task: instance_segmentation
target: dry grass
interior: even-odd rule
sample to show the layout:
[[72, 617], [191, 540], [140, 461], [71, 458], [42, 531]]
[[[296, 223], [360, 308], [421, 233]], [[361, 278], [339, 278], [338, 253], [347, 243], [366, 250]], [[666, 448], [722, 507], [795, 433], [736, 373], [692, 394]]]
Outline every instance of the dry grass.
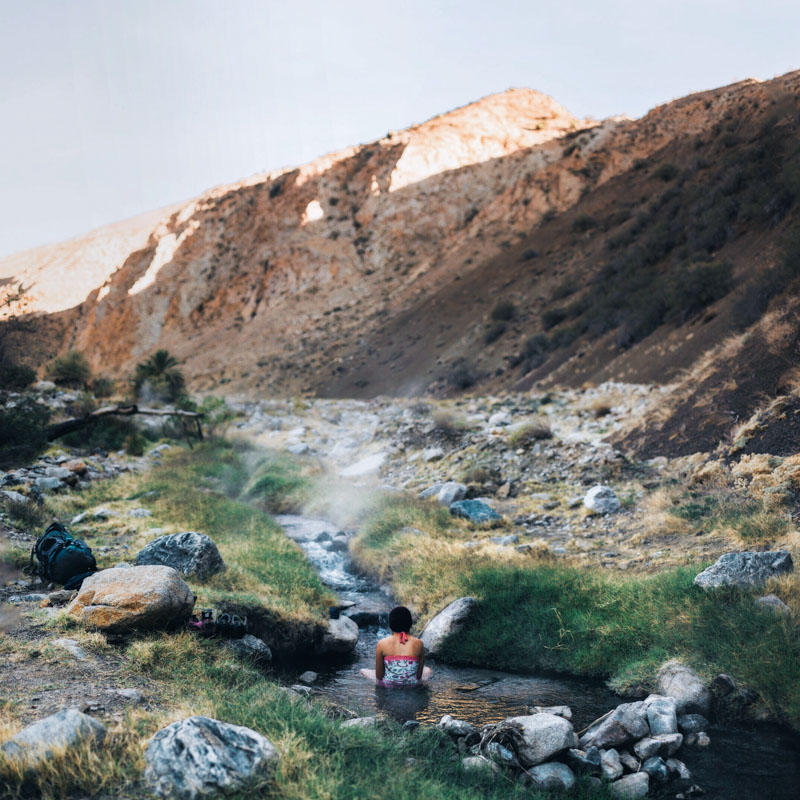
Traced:
[[543, 419], [537, 418], [517, 424], [509, 437], [510, 444], [515, 447], [521, 447], [528, 446], [536, 442], [551, 439], [553, 438], [553, 432], [548, 422]]
[[434, 431], [447, 438], [457, 438], [465, 433], [469, 428], [468, 424], [464, 418], [454, 411], [442, 408], [439, 408], [434, 410], [431, 416]]

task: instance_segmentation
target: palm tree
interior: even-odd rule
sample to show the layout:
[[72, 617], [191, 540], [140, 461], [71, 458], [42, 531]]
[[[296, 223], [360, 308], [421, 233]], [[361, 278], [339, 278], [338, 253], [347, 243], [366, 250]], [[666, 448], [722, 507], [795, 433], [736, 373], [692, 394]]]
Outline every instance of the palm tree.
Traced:
[[165, 349], [160, 349], [144, 361], [137, 365], [133, 379], [133, 392], [138, 395], [146, 382], [155, 392], [164, 396], [166, 400], [175, 401], [185, 394], [185, 379], [183, 375], [177, 368], [178, 361]]

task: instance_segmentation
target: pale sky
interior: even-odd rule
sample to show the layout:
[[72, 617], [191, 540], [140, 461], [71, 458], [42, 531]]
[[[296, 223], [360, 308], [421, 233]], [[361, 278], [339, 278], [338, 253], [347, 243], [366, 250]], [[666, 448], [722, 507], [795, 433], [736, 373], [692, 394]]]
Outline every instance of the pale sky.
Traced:
[[572, 0], [562, 3], [534, 0], [169, 0], [0, 0], [0, 255], [79, 235], [92, 228], [192, 197], [210, 187], [270, 169], [304, 163], [323, 153], [370, 140], [508, 87], [529, 87], [546, 92], [577, 116], [640, 115], [661, 102], [749, 77], [767, 79], [800, 67], [800, 4], [794, 0]]

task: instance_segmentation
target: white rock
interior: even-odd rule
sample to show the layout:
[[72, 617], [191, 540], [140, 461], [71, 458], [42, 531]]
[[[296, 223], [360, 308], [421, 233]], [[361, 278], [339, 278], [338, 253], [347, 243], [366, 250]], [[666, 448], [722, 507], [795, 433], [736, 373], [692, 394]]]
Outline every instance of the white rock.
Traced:
[[674, 660], [665, 663], [661, 668], [658, 674], [656, 686], [656, 691], [660, 694], [674, 699], [676, 703], [677, 714], [698, 713], [708, 717], [711, 703], [711, 693], [697, 673], [689, 667], [678, 661]]
[[477, 600], [472, 597], [463, 597], [451, 603], [429, 621], [421, 635], [421, 639], [428, 654], [435, 654], [442, 644], [447, 636], [457, 633], [464, 625], [477, 606]]
[[377, 722], [377, 718], [373, 716], [366, 717], [362, 717], [346, 720], [341, 723], [341, 728], [359, 728], [374, 727]]
[[386, 453], [381, 452], [366, 456], [355, 463], [341, 470], [340, 474], [344, 477], [359, 477], [378, 472], [386, 458]]
[[433, 447], [431, 448], [427, 448], [422, 451], [422, 457], [423, 461], [427, 462], [431, 462], [439, 460], [444, 457], [444, 450], [440, 447]]
[[614, 782], [609, 786], [612, 795], [619, 800], [638, 800], [647, 796], [649, 789], [649, 775], [644, 772], [637, 773], [625, 776]]
[[98, 721], [74, 708], [70, 708], [56, 713], [25, 727], [0, 747], [0, 749], [8, 758], [21, 760], [31, 767], [50, 759], [54, 750], [70, 750], [86, 739], [95, 745], [101, 745], [105, 737], [105, 727]]
[[466, 496], [467, 488], [464, 484], [457, 482], [450, 481], [443, 484], [437, 493], [437, 502], [441, 505], [448, 507], [453, 503], [462, 500]]
[[621, 504], [613, 490], [609, 487], [601, 485], [597, 485], [588, 491], [584, 498], [583, 503], [585, 508], [595, 513], [603, 515], [616, 512], [620, 510]]
[[532, 766], [540, 764], [562, 751], [571, 748], [577, 747], [577, 739], [571, 723], [561, 717], [545, 713], [509, 718], [505, 722], [521, 727], [522, 741], [518, 748], [518, 755], [524, 766]]
[[325, 633], [317, 650], [317, 654], [343, 654], [352, 652], [355, 648], [358, 640], [359, 632], [357, 624], [346, 616], [341, 616], [337, 619], [329, 619]]
[[180, 800], [193, 800], [238, 792], [255, 780], [265, 778], [280, 756], [269, 740], [257, 732], [245, 727], [232, 725], [202, 716], [194, 716], [174, 723], [157, 732], [149, 742], [145, 751], [146, 768], [144, 774], [145, 783], [159, 797]]
[[576, 781], [575, 777], [571, 769], [567, 765], [557, 762], [550, 762], [533, 767], [527, 772], [533, 781], [533, 786], [537, 789], [549, 791], [569, 791], [574, 788]]

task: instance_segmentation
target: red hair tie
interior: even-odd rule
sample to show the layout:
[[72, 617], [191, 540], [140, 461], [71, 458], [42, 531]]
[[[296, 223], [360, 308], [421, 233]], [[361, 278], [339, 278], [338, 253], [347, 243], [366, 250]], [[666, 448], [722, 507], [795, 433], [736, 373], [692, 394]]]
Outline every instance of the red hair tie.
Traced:
[[399, 632], [399, 638], [400, 644], [405, 644], [408, 640], [408, 634], [404, 632]]

